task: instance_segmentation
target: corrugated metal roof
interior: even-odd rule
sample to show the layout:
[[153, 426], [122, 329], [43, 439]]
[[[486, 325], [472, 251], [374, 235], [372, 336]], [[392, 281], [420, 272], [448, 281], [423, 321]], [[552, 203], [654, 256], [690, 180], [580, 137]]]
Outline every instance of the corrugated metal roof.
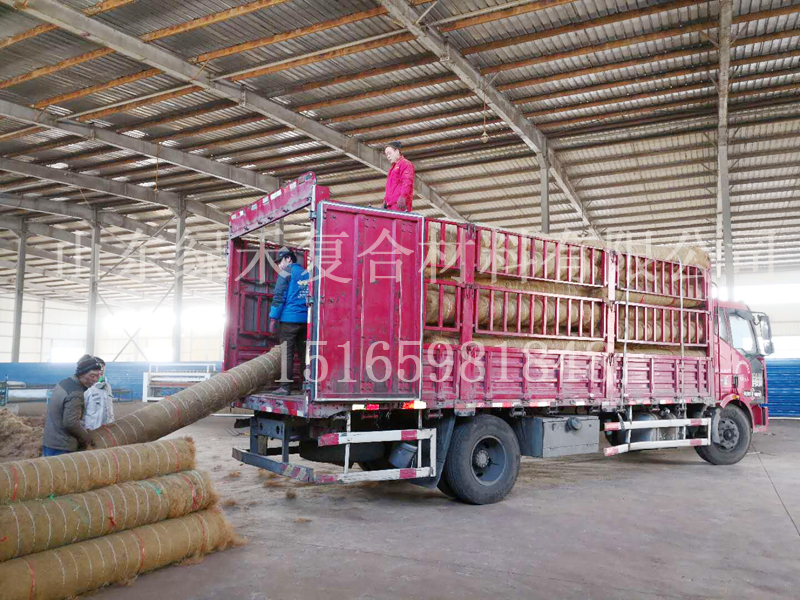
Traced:
[[[494, 85], [516, 84], [503, 92], [542, 126], [581, 199], [601, 229], [635, 228], [638, 237], [650, 223], [661, 240], [680, 239], [680, 224], [699, 228], [701, 242], [713, 248], [716, 198], [716, 49], [700, 31], [660, 37], [657, 33], [708, 19], [712, 38], [718, 5], [704, 2], [642, 16], [640, 10], [667, 4], [653, 0], [581, 0], [447, 32], [447, 39], [459, 49], [575, 24], [571, 32], [467, 55], [478, 68], [532, 59], [534, 63], [489, 75]], [[386, 16], [371, 17], [210, 61], [202, 68], [213, 75], [284, 64], [272, 73], [244, 80], [247, 86], [290, 108], [334, 100], [334, 105], [310, 108], [304, 114], [379, 148], [387, 139], [403, 139], [420, 175], [462, 213], [492, 225], [536, 228], [539, 217], [539, 164], [530, 149], [488, 110], [489, 143], [482, 145], [484, 106], [475, 94], [449, 98], [468, 89], [458, 80], [434, 82], [452, 74], [443, 63], [426, 63], [430, 53], [416, 41], [391, 44], [320, 61], [310, 56], [301, 67], [285, 62], [402, 30]], [[737, 252], [753, 249], [758, 228], [783, 232], [800, 232], [793, 210], [800, 181], [800, 148], [795, 141], [800, 133], [800, 30], [800, 2], [795, 10], [735, 25], [730, 106], [731, 199]], [[336, 197], [376, 206], [382, 200], [383, 175], [309, 137], [204, 91], [132, 108], [123, 106], [99, 119], [98, 126], [120, 130], [213, 159], [286, 178], [310, 168], [318, 169]], [[26, 125], [0, 119], [0, 154], [152, 187], [182, 193], [230, 212], [258, 197], [254, 190], [89, 140], [75, 140], [67, 133], [50, 130], [8, 137]], [[293, 0], [154, 42], [184, 59], [375, 8], [371, 0], [332, 3], [322, 0]], [[149, 66], [115, 53], [0, 90], [0, 99], [26, 105], [146, 70]], [[244, 4], [249, 0], [139, 0], [94, 17], [134, 37]], [[0, 49], [0, 81], [97, 49], [96, 45], [59, 29]], [[170, 211], [91, 191], [80, 191], [11, 174], [0, 174], [0, 190], [72, 203], [85, 201], [159, 224], [170, 218]], [[61, 103], [50, 111], [60, 116], [74, 115], [180, 88], [186, 84], [162, 73]], [[425, 18], [426, 24], [448, 22], [458, 15], [491, 14], [490, 8], [526, 5], [523, 0], [441, 0]], [[550, 184], [554, 226], [576, 226], [576, 216], [555, 183]], [[39, 24], [36, 20], [2, 7], [3, 35], [17, 34]], [[222, 249], [224, 228], [192, 217], [192, 235]], [[734, 2], [734, 16], [779, 9], [794, 3], [777, 0]], [[87, 224], [62, 217], [36, 215], [35, 221], [70, 230], [87, 230]], [[170, 243], [152, 240], [145, 245], [169, 259]], [[298, 85], [328, 82], [343, 75], [346, 80], [299, 92]], [[593, 27], [592, 19], [622, 14], [617, 22]], [[67, 0], [68, 5], [79, 10], [95, 5], [94, 0]], [[108, 228], [119, 244], [132, 237], [122, 230]], [[31, 243], [42, 248], [58, 247], [52, 240], [36, 238]], [[588, 53], [579, 49], [621, 41], [612, 47]], [[652, 33], [648, 40], [626, 45], [621, 40]], [[142, 284], [120, 278], [120, 286], [135, 290]], [[360, 77], [359, 73], [386, 66], [379, 75]], [[165, 280], [157, 267], [148, 266], [146, 272]], [[63, 138], [64, 146], [36, 148]], [[433, 216], [437, 212], [420, 201], [421, 210]], [[763, 221], [767, 213], [787, 222]], [[17, 210], [0, 210], [5, 215], [26, 214]], [[569, 56], [537, 59], [565, 51]], [[119, 259], [103, 255], [105, 265]]]

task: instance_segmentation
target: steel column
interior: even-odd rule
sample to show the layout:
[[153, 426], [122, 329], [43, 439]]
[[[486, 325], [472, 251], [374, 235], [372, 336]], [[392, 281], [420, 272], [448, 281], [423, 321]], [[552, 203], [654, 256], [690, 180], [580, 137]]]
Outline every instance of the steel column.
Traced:
[[96, 219], [92, 224], [92, 238], [90, 270], [90, 279], [88, 299], [87, 327], [86, 342], [86, 353], [93, 355], [95, 351], [96, 331], [99, 272], [99, 258], [101, 234], [100, 222]]
[[550, 166], [547, 154], [547, 145], [545, 141], [542, 151], [539, 155], [540, 169], [541, 203], [541, 232], [544, 234], [550, 234], [550, 214], [549, 191], [549, 170]]
[[175, 260], [175, 282], [173, 294], [173, 342], [172, 344], [173, 362], [181, 362], [182, 311], [183, 290], [184, 270], [184, 262], [186, 231], [186, 219], [187, 211], [183, 208], [175, 212], [177, 218]]
[[732, 0], [720, 0], [719, 59], [718, 89], [719, 93], [718, 112], [719, 116], [718, 125], [718, 177], [717, 188], [718, 200], [717, 204], [718, 218], [722, 224], [716, 230], [722, 230], [722, 242], [725, 264], [725, 278], [729, 301], [734, 299], [734, 270], [731, 214], [728, 154], [728, 101], [730, 66], [730, 58], [732, 11]]
[[19, 362], [20, 358], [22, 311], [24, 299], [25, 272], [27, 239], [27, 222], [22, 220], [22, 227], [19, 233], [19, 240], [15, 286], [15, 298], [13, 320], [11, 362]]

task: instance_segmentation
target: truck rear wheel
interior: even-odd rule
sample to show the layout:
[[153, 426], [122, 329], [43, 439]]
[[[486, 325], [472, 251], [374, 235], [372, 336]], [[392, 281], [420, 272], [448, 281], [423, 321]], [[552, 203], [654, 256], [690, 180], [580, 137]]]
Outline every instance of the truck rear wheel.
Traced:
[[748, 452], [751, 441], [752, 433], [749, 421], [743, 410], [734, 405], [729, 405], [721, 410], [718, 428], [720, 439], [720, 443], [713, 443], [708, 446], [694, 447], [699, 456], [708, 462], [715, 465], [731, 465], [739, 462]]
[[444, 469], [443, 477], [455, 497], [466, 503], [478, 505], [494, 503], [503, 499], [513, 487], [518, 475], [520, 463], [520, 450], [517, 438], [510, 426], [500, 418], [491, 415], [481, 414], [457, 426], [454, 432]]

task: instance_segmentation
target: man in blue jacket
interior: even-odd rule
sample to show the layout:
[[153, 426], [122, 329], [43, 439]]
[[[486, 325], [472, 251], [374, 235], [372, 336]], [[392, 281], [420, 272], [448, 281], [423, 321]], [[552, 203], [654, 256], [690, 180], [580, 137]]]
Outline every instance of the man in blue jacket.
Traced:
[[281, 379], [282, 385], [273, 393], [283, 395], [290, 395], [290, 387], [293, 382], [294, 355], [296, 350], [299, 356], [301, 389], [304, 378], [307, 330], [307, 298], [309, 274], [297, 261], [295, 253], [284, 246], [277, 254], [279, 271], [269, 315], [270, 323], [270, 332], [278, 334], [279, 343], [283, 344], [282, 359], [282, 372], [288, 377], [288, 381]]

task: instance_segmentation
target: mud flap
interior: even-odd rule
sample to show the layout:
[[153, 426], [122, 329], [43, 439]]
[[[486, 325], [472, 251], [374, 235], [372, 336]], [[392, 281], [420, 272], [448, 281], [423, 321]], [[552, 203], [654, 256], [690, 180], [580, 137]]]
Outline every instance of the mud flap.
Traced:
[[[453, 413], [452, 415], [444, 416], [436, 423], [436, 441], [437, 445], [436, 452], [436, 475], [433, 477], [410, 479], [407, 481], [413, 484], [432, 489], [436, 488], [442, 475], [444, 466], [452, 436], [456, 417]], [[429, 452], [423, 452], [423, 456], [429, 456]], [[430, 443], [426, 441], [422, 443]], [[422, 466], [428, 466], [423, 464]]]

